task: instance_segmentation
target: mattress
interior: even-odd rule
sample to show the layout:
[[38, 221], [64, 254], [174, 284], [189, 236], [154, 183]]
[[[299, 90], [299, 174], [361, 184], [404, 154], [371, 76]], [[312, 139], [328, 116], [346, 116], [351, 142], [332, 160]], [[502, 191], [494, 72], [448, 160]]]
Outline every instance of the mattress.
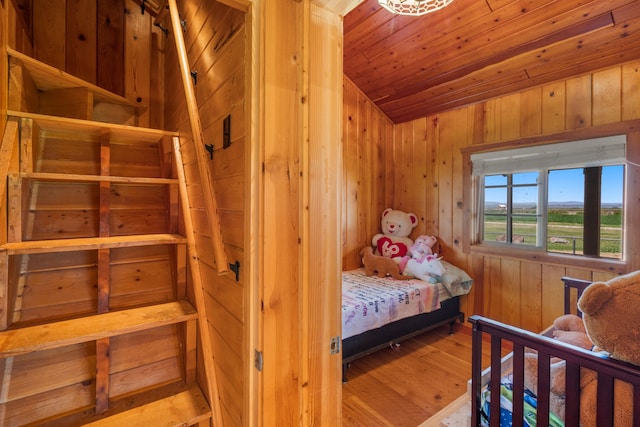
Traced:
[[440, 309], [440, 303], [449, 298], [468, 293], [471, 287], [472, 280], [464, 271], [444, 261], [446, 272], [441, 276], [435, 277], [432, 283], [416, 279], [406, 280], [396, 280], [389, 278], [381, 278], [374, 276], [366, 276], [363, 268], [342, 272], [342, 338], [344, 339], [404, 318]]
[[[500, 387], [500, 426], [509, 427], [513, 425], [513, 384], [511, 375], [501, 376]], [[537, 396], [531, 391], [525, 388], [523, 402], [523, 421], [522, 425], [525, 427], [536, 427], [537, 423], [537, 416], [536, 412], [537, 408]], [[489, 427], [490, 403], [490, 391], [488, 385], [482, 390], [481, 409], [481, 426]], [[549, 427], [564, 427], [564, 422], [555, 413], [549, 412]]]

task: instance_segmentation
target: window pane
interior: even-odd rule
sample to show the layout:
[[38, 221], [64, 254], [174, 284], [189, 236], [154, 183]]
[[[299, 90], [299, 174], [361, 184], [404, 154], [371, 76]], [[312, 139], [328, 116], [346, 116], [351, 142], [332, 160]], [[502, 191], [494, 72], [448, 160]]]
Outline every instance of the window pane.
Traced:
[[485, 211], [489, 211], [502, 210], [506, 209], [507, 197], [507, 190], [506, 186], [501, 188], [489, 188], [485, 189], [484, 197], [485, 205]]
[[548, 176], [548, 222], [547, 226], [548, 244], [547, 251], [574, 254], [583, 254], [584, 196], [584, 171], [581, 167], [576, 169], [550, 170]]
[[510, 242], [516, 244], [535, 245], [536, 243], [536, 217], [534, 216], [513, 217], [512, 242]]
[[507, 220], [506, 215], [499, 216], [497, 215], [485, 215], [484, 220], [484, 232], [483, 241], [500, 241], [504, 242], [506, 240], [507, 226]]
[[600, 216], [591, 224], [585, 224], [584, 214], [585, 202], [585, 170], [581, 168], [549, 171], [548, 178], [548, 204], [547, 251], [583, 255], [585, 229], [590, 230], [599, 229], [599, 256], [621, 259], [622, 255], [623, 232], [622, 227], [624, 166], [603, 166], [601, 170], [600, 189]]
[[[483, 240], [491, 240], [495, 241], [497, 236], [505, 234], [507, 229], [507, 219], [506, 215], [507, 209], [507, 196], [506, 177], [503, 175], [495, 175], [492, 177], [486, 177], [485, 183], [489, 181], [499, 182], [504, 181], [503, 187], [491, 188], [486, 188], [484, 192], [484, 233]], [[490, 178], [497, 178], [499, 179], [488, 179]], [[505, 178], [503, 180], [499, 178]]]
[[487, 175], [489, 176], [485, 176], [485, 187], [492, 186], [506, 186], [507, 184], [507, 176], [505, 175]]
[[538, 201], [538, 186], [522, 186], [520, 187], [514, 187], [512, 192], [513, 202], [513, 209], [514, 213], [520, 213], [524, 211], [535, 214]]
[[517, 173], [513, 174], [513, 184], [515, 185], [530, 184], [537, 184], [538, 174], [538, 172], [528, 172], [526, 173]]
[[550, 170], [548, 176], [548, 201], [549, 207], [559, 206], [563, 208], [569, 206], [579, 206], [583, 207], [584, 203], [584, 173], [582, 168], [576, 169]]

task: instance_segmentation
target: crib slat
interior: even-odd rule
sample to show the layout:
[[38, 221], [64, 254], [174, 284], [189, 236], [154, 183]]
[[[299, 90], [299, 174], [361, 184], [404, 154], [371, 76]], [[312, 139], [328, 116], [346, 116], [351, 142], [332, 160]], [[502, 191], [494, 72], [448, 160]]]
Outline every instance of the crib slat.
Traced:
[[566, 400], [565, 419], [565, 427], [579, 427], [579, 420], [580, 400], [578, 396], [580, 396], [580, 367], [577, 363], [566, 361], [566, 373], [565, 396], [567, 396]]
[[[513, 349], [513, 396], [524, 396], [524, 346], [520, 344], [514, 344]], [[513, 402], [513, 408], [512, 427], [523, 427], [524, 406], [520, 400], [514, 397]]]
[[548, 427], [549, 423], [550, 393], [550, 356], [548, 352], [538, 351], [538, 373], [537, 408], [536, 416], [537, 422], [537, 426], [542, 427]]
[[479, 351], [472, 352], [472, 394], [473, 392], [472, 401], [471, 426], [476, 426], [480, 425], [481, 393], [482, 384], [481, 380], [482, 372], [482, 332], [478, 329], [476, 324], [474, 323], [472, 327], [472, 348], [481, 350]]
[[597, 394], [597, 410], [596, 417], [598, 426], [608, 426], [613, 425], [613, 405], [614, 401], [613, 384], [613, 377], [602, 373], [598, 373]]
[[633, 424], [637, 426], [639, 422], [640, 424], [640, 384], [635, 384], [633, 388]]
[[[492, 375], [490, 381], [490, 418], [489, 427], [500, 427], [500, 375]], [[493, 335], [491, 338], [491, 372], [501, 372], [501, 337]]]

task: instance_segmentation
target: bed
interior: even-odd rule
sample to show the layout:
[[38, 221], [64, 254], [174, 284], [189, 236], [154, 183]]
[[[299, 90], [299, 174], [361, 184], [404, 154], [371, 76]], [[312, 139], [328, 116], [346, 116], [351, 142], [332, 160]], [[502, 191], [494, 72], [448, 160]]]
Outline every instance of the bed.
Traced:
[[[468, 321], [473, 324], [472, 341], [472, 368], [471, 391], [472, 399], [471, 426], [485, 425], [496, 426], [505, 424], [501, 417], [511, 418], [514, 426], [525, 425], [523, 419], [527, 419], [525, 408], [533, 408], [534, 418], [531, 425], [545, 426], [554, 425], [579, 426], [579, 392], [580, 368], [587, 368], [596, 372], [598, 379], [597, 396], [597, 426], [613, 426], [613, 390], [614, 378], [632, 384], [634, 392], [633, 413], [634, 425], [640, 425], [640, 369], [636, 366], [576, 347], [571, 346], [550, 338], [551, 328], [540, 335], [480, 316], [471, 316]], [[549, 378], [550, 360], [553, 356], [566, 361], [566, 373], [565, 416], [564, 423], [550, 411]], [[523, 360], [525, 352], [531, 349], [538, 352], [538, 392], [536, 396], [524, 388]], [[564, 313], [578, 313], [575, 302], [590, 282], [564, 276]], [[483, 341], [490, 342], [490, 367], [482, 370]], [[506, 383], [509, 388], [510, 401], [506, 401], [499, 393], [503, 391]], [[501, 358], [503, 345], [510, 345], [514, 351]], [[492, 372], [501, 372], [493, 376]]]
[[347, 370], [350, 363], [359, 358], [381, 349], [396, 345], [402, 341], [446, 324], [453, 325], [457, 321], [464, 322], [464, 314], [460, 310], [459, 296], [469, 293], [472, 285], [472, 279], [465, 271], [443, 260], [445, 273], [429, 282], [416, 279], [406, 280], [398, 280], [365, 275], [363, 268], [342, 272], [342, 346], [343, 382], [347, 381]]

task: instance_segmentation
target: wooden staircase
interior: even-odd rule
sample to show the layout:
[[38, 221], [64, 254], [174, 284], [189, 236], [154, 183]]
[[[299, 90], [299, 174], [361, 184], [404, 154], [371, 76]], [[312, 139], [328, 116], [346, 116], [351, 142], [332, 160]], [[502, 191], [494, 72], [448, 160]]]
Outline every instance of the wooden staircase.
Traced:
[[136, 127], [140, 106], [17, 52], [10, 51], [9, 113], [0, 148], [0, 169], [8, 178], [0, 192], [6, 202], [1, 215], [8, 225], [0, 250], [0, 426], [53, 425], [165, 426], [210, 425], [213, 413], [197, 381], [196, 351], [198, 335], [198, 313], [190, 301], [199, 294], [187, 287], [188, 244], [180, 212], [180, 183], [174, 148], [177, 133]]

